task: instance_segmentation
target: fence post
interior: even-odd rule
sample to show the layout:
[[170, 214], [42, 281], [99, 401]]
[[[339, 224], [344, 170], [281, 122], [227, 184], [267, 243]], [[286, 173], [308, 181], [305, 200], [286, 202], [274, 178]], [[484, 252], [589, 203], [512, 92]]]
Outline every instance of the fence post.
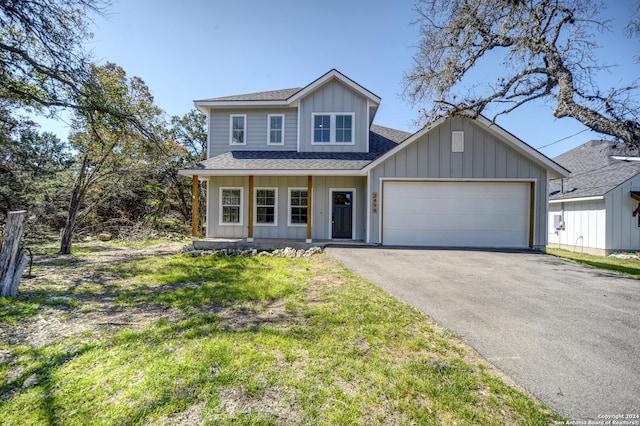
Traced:
[[18, 286], [23, 272], [29, 260], [27, 252], [21, 247], [20, 243], [23, 231], [23, 222], [26, 211], [15, 211], [9, 213], [4, 231], [3, 243], [0, 252], [0, 297], [15, 297], [18, 293]]

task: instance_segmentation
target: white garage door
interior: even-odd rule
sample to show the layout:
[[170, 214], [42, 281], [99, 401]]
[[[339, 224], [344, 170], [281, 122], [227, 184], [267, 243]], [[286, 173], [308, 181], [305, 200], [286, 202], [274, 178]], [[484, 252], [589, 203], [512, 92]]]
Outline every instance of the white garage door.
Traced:
[[385, 181], [383, 188], [383, 245], [475, 247], [497, 247], [524, 248], [529, 246], [530, 182], [419, 182]]

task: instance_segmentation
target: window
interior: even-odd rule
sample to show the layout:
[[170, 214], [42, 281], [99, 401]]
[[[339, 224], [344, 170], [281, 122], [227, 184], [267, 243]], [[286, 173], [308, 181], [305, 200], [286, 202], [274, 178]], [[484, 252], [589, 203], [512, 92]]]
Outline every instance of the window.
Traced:
[[314, 133], [313, 142], [318, 143], [328, 143], [332, 140], [330, 139], [331, 133], [331, 128], [330, 124], [331, 120], [331, 115], [314, 115]]
[[235, 145], [246, 145], [245, 135], [246, 137], [246, 115], [230, 115], [230, 144]]
[[338, 143], [352, 142], [352, 115], [336, 115], [336, 134], [335, 141]]
[[312, 143], [317, 144], [325, 144], [329, 143], [344, 144], [354, 144], [353, 128], [354, 114], [350, 113], [343, 114], [337, 113], [330, 114], [313, 114], [313, 126]]
[[307, 225], [308, 200], [308, 190], [300, 188], [291, 188], [289, 191], [289, 226], [302, 225]]
[[257, 188], [255, 191], [255, 221], [256, 225], [277, 225], [277, 210], [276, 206], [277, 198], [277, 189], [273, 188]]
[[220, 188], [220, 225], [242, 225], [242, 188]]
[[284, 144], [284, 136], [283, 132], [284, 126], [284, 115], [268, 115], [268, 144]]

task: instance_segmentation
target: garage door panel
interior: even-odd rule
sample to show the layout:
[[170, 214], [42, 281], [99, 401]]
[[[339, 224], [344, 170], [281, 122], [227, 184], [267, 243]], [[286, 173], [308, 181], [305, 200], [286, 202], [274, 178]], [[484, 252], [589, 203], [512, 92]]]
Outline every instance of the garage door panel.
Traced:
[[483, 182], [399, 182], [385, 182], [383, 197], [383, 243], [387, 245], [505, 247], [527, 247], [529, 227], [529, 183]]

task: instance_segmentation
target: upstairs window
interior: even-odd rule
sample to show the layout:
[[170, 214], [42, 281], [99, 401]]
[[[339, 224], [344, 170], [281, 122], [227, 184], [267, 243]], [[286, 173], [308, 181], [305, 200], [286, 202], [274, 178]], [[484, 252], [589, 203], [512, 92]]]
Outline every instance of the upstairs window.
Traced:
[[257, 225], [276, 225], [277, 210], [276, 206], [277, 198], [277, 189], [273, 188], [257, 188], [255, 194], [255, 209], [256, 207], [255, 216], [255, 221]]
[[336, 115], [336, 134], [335, 141], [338, 143], [349, 143], [353, 142], [352, 137], [352, 115]]
[[354, 113], [332, 113], [330, 114], [313, 114], [313, 126], [312, 143], [317, 144], [354, 144], [354, 130], [353, 126], [354, 118]]
[[284, 126], [284, 115], [268, 115], [268, 144], [282, 145], [284, 142], [284, 136], [283, 132]]
[[246, 140], [245, 138], [246, 134], [246, 115], [230, 115], [230, 145], [246, 145]]
[[316, 143], [330, 143], [331, 139], [331, 115], [314, 115], [314, 127], [313, 131], [314, 133], [313, 142]]

